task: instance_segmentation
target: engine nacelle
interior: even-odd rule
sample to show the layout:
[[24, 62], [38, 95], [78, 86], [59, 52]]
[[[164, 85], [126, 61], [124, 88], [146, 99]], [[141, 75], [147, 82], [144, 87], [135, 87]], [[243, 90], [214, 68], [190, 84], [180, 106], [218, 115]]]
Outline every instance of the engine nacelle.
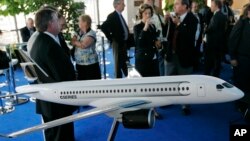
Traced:
[[155, 120], [155, 114], [153, 109], [142, 109], [144, 110], [131, 111], [123, 112], [122, 115], [122, 122], [124, 127], [126, 128], [139, 129], [143, 129], [152, 128], [154, 126]]

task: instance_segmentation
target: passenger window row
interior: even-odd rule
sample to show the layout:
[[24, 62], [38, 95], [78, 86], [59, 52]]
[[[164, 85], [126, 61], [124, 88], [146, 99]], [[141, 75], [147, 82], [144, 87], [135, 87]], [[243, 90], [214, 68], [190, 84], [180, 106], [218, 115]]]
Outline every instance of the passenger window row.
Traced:
[[[108, 90], [94, 90], [78, 91], [61, 91], [60, 93], [61, 95], [65, 94], [69, 95], [67, 94], [91, 94], [95, 93], [95, 94], [112, 93], [131, 93], [133, 92], [134, 93], [138, 91], [135, 89], [110, 89]], [[185, 91], [185, 90], [188, 91], [189, 89], [189, 87], [181, 87], [183, 88], [177, 87], [179, 88], [173, 87], [169, 87], [167, 88], [143, 88], [145, 89], [141, 88], [140, 91], [141, 92], [153, 92], [174, 91], [178, 90], [179, 92], [180, 90]]]
[[174, 91], [178, 90], [178, 91], [182, 90], [183, 91], [187, 90], [187, 91], [191, 88], [188, 87], [184, 88], [186, 87], [179, 88], [181, 87], [175, 88], [177, 87], [167, 87], [169, 88], [165, 87], [167, 88], [144, 88], [146, 89], [141, 88], [141, 92], [161, 92], [166, 91], [164, 92], [169, 91]]
[[62, 91], [59, 93], [64, 94], [90, 94], [97, 93], [95, 94], [110, 93], [125, 93], [123, 92], [128, 93], [136, 92], [136, 89], [110, 89], [108, 90], [93, 90], [79, 91]]

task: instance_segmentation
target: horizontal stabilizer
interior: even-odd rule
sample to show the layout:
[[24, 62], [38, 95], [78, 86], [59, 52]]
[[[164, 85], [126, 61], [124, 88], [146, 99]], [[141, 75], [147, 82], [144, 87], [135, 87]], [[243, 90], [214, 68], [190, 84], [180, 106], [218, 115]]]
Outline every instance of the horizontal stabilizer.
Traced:
[[20, 95], [31, 94], [35, 94], [40, 92], [38, 91], [32, 91], [30, 92], [20, 93], [8, 94], [4, 95], [0, 95], [0, 99], [3, 98], [11, 97]]

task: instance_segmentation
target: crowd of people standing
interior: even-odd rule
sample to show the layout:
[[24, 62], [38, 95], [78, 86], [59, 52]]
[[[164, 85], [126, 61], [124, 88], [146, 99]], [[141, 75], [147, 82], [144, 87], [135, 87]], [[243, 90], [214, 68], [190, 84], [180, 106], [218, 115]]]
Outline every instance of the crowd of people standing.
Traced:
[[[139, 21], [133, 28], [135, 44], [135, 67], [142, 76], [146, 77], [170, 75], [186, 75], [195, 73], [199, 73], [216, 77], [220, 77], [223, 62], [234, 66], [234, 81], [235, 85], [242, 89], [246, 95], [243, 99], [249, 100], [249, 87], [246, 82], [248, 78], [247, 70], [247, 53], [249, 45], [249, 41], [245, 38], [249, 32], [244, 28], [248, 28], [249, 20], [249, 3], [244, 6], [242, 15], [237, 22], [231, 7], [233, 0], [211, 0], [211, 7], [207, 7], [207, 0], [204, 0], [203, 7], [199, 7], [198, 2], [194, 0], [174, 0], [174, 12], [167, 12], [164, 16], [161, 9], [154, 5], [155, 0], [144, 0], [144, 2], [139, 8], [137, 17]], [[128, 61], [126, 55], [126, 45], [128, 41], [127, 35], [129, 35], [127, 26], [122, 17], [121, 13], [125, 7], [124, 0], [114, 0], [114, 5], [115, 11], [111, 13], [101, 27], [106, 36], [112, 43], [112, 47], [114, 51], [115, 60], [121, 63], [115, 63], [116, 67], [115, 72], [121, 74], [120, 71], [125, 69], [124, 62]], [[239, 108], [244, 114], [249, 107], [249, 102], [238, 101]], [[182, 112], [186, 115], [190, 114], [190, 105], [182, 105]], [[124, 71], [124, 77], [128, 73]]]

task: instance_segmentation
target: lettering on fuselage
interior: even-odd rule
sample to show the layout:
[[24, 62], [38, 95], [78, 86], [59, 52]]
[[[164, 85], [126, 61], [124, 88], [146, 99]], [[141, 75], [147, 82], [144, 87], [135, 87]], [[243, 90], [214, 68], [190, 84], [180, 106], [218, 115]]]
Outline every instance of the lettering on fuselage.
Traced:
[[77, 95], [66, 95], [64, 96], [60, 96], [60, 99], [77, 99]]

